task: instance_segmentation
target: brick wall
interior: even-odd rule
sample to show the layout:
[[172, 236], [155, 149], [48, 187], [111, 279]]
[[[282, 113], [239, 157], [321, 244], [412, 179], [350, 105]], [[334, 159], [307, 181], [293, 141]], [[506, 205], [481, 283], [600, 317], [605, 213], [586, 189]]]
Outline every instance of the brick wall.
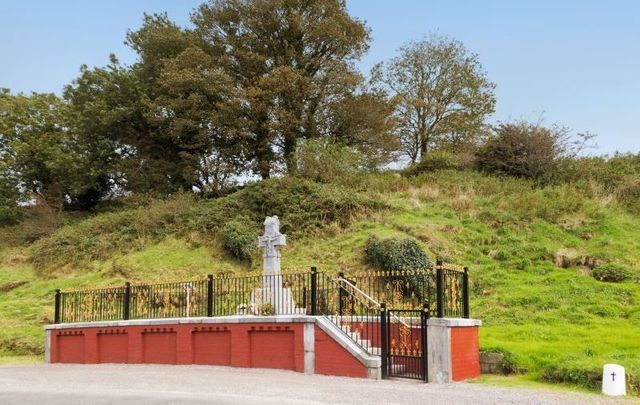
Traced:
[[[172, 324], [147, 326], [89, 327], [51, 330], [50, 359], [51, 363], [128, 363], [220, 365], [238, 367], [285, 369], [300, 372], [305, 371], [304, 344], [304, 323], [282, 323], [256, 322], [258, 323]], [[363, 364], [318, 327], [314, 326], [315, 339], [313, 343], [315, 372], [322, 374], [358, 377], [367, 377], [367, 369]]]
[[201, 326], [197, 324], [183, 324], [151, 326], [128, 326], [113, 328], [98, 328], [94, 327], [54, 330], [51, 334], [51, 363], [140, 363], [163, 364], [198, 364], [229, 365], [238, 367], [279, 368], [302, 372], [304, 368], [303, 334], [302, 323], [263, 323], [256, 325], [248, 324], [218, 324], [210, 326]]
[[479, 350], [478, 327], [451, 327], [451, 354], [452, 376], [453, 381], [459, 381], [480, 376]]
[[320, 328], [316, 326], [315, 329], [315, 372], [319, 374], [354, 377], [367, 378], [367, 370], [365, 366], [352, 356], [350, 355], [348, 351], [341, 346]]

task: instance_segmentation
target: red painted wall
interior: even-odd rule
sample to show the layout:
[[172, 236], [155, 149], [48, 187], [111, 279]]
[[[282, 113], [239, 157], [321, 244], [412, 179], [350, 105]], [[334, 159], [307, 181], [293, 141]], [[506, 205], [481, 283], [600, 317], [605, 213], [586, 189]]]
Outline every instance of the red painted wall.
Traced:
[[255, 368], [270, 368], [295, 370], [295, 350], [294, 335], [293, 331], [266, 331], [254, 330], [249, 332], [250, 363], [250, 367]]
[[320, 328], [315, 326], [315, 373], [320, 374], [331, 375], [366, 378], [368, 369]]
[[160, 325], [151, 327], [141, 326], [129, 326], [114, 328], [85, 328], [58, 330], [53, 330], [51, 336], [51, 362], [58, 363], [132, 363], [228, 365], [238, 367], [277, 368], [304, 372], [303, 324], [297, 323], [288, 324], [278, 323], [260, 323], [258, 324], [214, 324], [205, 327], [200, 324], [184, 324]]
[[59, 335], [56, 343], [53, 347], [57, 348], [59, 361], [66, 363], [85, 363], [85, 339], [84, 334], [80, 331], [66, 331]]
[[452, 377], [454, 381], [459, 381], [480, 376], [479, 350], [478, 327], [453, 327], [451, 330], [451, 345], [452, 367]]
[[202, 331], [196, 331], [192, 334], [193, 340], [194, 364], [211, 365], [218, 365], [229, 366], [231, 363], [231, 332], [228, 330], [215, 330], [211, 331], [206, 330]]
[[150, 328], [151, 329], [142, 333], [143, 355], [143, 363], [148, 364], [176, 364], [177, 360], [177, 332], [172, 328], [156, 328], [158, 329]]
[[[300, 372], [304, 372], [303, 323], [258, 323], [208, 324], [175, 324], [147, 326], [128, 326], [113, 328], [102, 328], [92, 327], [51, 331], [51, 363], [131, 363], [198, 364], [226, 365], [236, 367], [280, 368]], [[319, 374], [359, 377], [367, 377], [367, 368], [319, 327], [315, 326], [315, 372]], [[451, 331], [452, 375], [455, 382], [480, 375], [479, 357], [478, 327], [453, 327]], [[375, 342], [379, 338], [367, 324], [359, 328], [364, 337], [369, 337]], [[394, 327], [391, 334], [397, 333]]]
[[126, 363], [128, 359], [128, 334], [123, 330], [108, 330], [97, 335], [98, 355], [97, 363]]

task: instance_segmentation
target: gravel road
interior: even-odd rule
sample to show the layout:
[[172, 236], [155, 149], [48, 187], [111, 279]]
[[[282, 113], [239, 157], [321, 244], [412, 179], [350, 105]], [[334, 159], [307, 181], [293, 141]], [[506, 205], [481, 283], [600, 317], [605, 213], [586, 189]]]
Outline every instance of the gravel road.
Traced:
[[463, 383], [441, 385], [407, 381], [380, 381], [324, 376], [310, 376], [288, 371], [201, 366], [123, 365], [82, 365], [41, 364], [29, 365], [0, 366], [0, 404], [134, 404], [138, 403], [153, 404], [309, 404], [330, 403], [353, 404], [538, 404], [599, 404], [634, 403], [589, 394], [500, 387]]

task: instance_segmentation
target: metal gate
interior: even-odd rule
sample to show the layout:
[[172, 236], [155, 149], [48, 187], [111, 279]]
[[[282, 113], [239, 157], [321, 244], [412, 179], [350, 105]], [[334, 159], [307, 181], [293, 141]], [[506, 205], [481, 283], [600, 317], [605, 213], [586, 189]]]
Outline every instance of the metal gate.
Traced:
[[427, 344], [427, 320], [429, 316], [428, 310], [410, 310], [388, 309], [383, 317], [382, 334], [382, 368], [383, 378], [399, 377], [428, 381]]

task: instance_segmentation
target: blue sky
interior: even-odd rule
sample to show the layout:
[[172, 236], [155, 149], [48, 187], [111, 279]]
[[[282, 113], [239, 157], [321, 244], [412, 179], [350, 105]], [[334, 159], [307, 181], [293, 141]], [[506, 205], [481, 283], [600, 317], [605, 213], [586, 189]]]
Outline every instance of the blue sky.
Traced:
[[[353, 15], [366, 21], [371, 28], [373, 39], [369, 53], [361, 60], [360, 67], [366, 72], [376, 62], [389, 59], [404, 42], [434, 32], [462, 40], [471, 51], [478, 53], [489, 76], [497, 85], [497, 107], [492, 122], [520, 119], [536, 120], [543, 115], [547, 124], [557, 123], [571, 127], [575, 133], [587, 131], [597, 134], [598, 149], [591, 152], [601, 154], [617, 151], [640, 152], [640, 1], [538, 0], [523, 1], [493, 0], [477, 1], [385, 0], [348, 0], [348, 7]], [[16, 92], [61, 92], [63, 86], [77, 76], [80, 64], [105, 65], [112, 51], [124, 62], [132, 63], [136, 56], [122, 43], [127, 29], [139, 27], [143, 13], [167, 11], [170, 17], [181, 24], [188, 24], [189, 13], [201, 0], [1, 0], [0, 5], [0, 87], [7, 87]]]

